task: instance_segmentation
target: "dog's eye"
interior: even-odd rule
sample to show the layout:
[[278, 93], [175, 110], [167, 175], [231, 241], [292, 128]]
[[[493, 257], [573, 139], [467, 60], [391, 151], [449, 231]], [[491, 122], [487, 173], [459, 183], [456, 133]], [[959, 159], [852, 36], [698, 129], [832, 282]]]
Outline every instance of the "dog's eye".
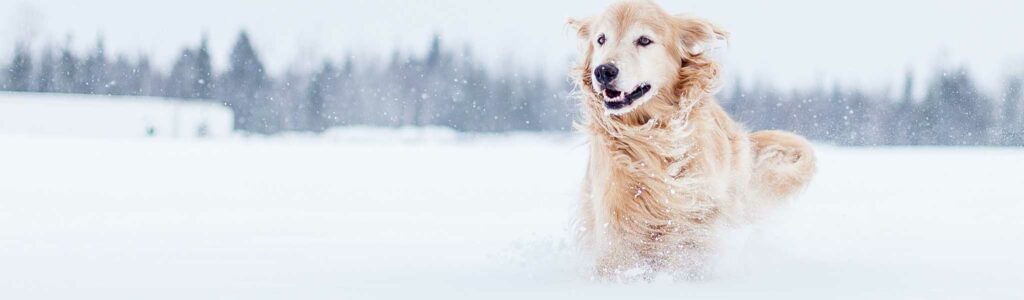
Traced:
[[604, 45], [606, 41], [606, 37], [603, 34], [598, 37], [597, 42], [600, 45]]
[[654, 42], [645, 36], [641, 36], [636, 42], [637, 45], [643, 47], [644, 47], [648, 46]]

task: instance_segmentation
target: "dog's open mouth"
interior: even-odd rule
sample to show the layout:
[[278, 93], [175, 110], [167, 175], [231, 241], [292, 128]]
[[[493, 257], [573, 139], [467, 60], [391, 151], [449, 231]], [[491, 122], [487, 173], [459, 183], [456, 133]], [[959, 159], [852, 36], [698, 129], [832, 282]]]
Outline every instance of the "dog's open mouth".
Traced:
[[607, 109], [614, 110], [618, 110], [633, 104], [633, 102], [647, 94], [651, 89], [651, 85], [646, 83], [640, 85], [634, 90], [627, 94], [617, 90], [609, 88], [604, 89], [604, 95], [605, 97], [604, 102]]

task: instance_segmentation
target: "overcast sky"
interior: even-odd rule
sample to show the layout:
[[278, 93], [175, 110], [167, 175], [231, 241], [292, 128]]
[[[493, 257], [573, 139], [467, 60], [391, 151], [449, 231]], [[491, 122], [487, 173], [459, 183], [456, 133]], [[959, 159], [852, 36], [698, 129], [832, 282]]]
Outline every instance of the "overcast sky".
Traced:
[[[110, 52], [151, 54], [159, 66], [168, 66], [183, 46], [196, 44], [204, 33], [210, 37], [216, 65], [223, 66], [239, 28], [249, 30], [265, 61], [275, 73], [296, 62], [317, 65], [320, 57], [342, 57], [349, 48], [359, 57], [387, 57], [392, 48], [422, 52], [432, 32], [442, 33], [450, 46], [470, 45], [478, 55], [495, 67], [531, 69], [542, 64], [554, 76], [563, 74], [564, 65], [576, 50], [574, 37], [564, 25], [566, 17], [595, 15], [610, 1], [564, 0], [475, 1], [317, 0], [266, 1], [262, 0], [176, 0], [172, 1], [104, 0], [0, 0], [0, 41], [7, 45], [28, 32], [36, 32], [35, 46], [51, 42], [61, 45], [70, 33], [76, 48], [83, 50], [93, 47], [97, 36], [102, 35]], [[1008, 72], [1021, 70], [1024, 58], [1024, 1], [977, 0], [973, 1], [902, 1], [880, 0], [841, 1], [799, 1], [795, 0], [745, 1], [690, 0], [686, 1], [659, 1], [671, 12], [689, 12], [715, 20], [733, 33], [730, 45], [721, 54], [732, 77], [754, 78], [785, 86], [804, 86], [836, 80], [879, 88], [899, 81], [908, 68], [924, 73], [937, 64], [966, 64], [991, 88]], [[2, 46], [0, 52], [5, 64], [12, 47]]]

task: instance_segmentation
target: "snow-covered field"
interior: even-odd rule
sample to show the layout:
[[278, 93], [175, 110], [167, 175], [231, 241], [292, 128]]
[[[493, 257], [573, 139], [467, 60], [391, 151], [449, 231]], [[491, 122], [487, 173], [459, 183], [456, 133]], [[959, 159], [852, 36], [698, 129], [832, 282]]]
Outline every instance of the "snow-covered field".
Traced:
[[703, 282], [662, 282], [626, 285], [591, 282], [580, 268], [581, 261], [567, 246], [568, 224], [586, 159], [581, 140], [556, 136], [518, 135], [474, 137], [428, 134], [416, 131], [352, 130], [321, 137], [229, 138], [198, 140], [150, 139], [99, 139], [0, 135], [0, 299], [695, 299], [711, 297], [749, 299], [1022, 299], [1024, 288], [1024, 149], [893, 149], [820, 147], [821, 171], [811, 189], [763, 223], [731, 232], [718, 275]]

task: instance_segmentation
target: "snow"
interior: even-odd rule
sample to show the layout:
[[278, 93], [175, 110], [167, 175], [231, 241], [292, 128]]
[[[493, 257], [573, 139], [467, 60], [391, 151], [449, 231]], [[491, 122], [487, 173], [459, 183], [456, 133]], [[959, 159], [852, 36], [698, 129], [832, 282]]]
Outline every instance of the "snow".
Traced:
[[45, 94], [0, 92], [0, 134], [14, 135], [119, 138], [132, 138], [150, 136], [184, 138], [226, 136], [232, 134], [233, 124], [233, 115], [231, 110], [217, 103], [194, 101], [185, 101], [146, 97], [76, 95], [66, 94]]
[[100, 139], [59, 136], [0, 135], [0, 294], [6, 299], [86, 298], [91, 299], [620, 299], [716, 298], [735, 299], [1017, 299], [1024, 297], [1024, 217], [1024, 191], [1018, 170], [1024, 169], [1024, 151], [1019, 149], [839, 148], [820, 145], [821, 172], [807, 192], [758, 224], [728, 232], [718, 274], [706, 281], [617, 284], [592, 282], [569, 244], [569, 221], [585, 165], [586, 149], [579, 137], [523, 134], [468, 136], [438, 129], [392, 130], [358, 128], [333, 131], [322, 137], [297, 135], [273, 138], [172, 139], [168, 138]]

